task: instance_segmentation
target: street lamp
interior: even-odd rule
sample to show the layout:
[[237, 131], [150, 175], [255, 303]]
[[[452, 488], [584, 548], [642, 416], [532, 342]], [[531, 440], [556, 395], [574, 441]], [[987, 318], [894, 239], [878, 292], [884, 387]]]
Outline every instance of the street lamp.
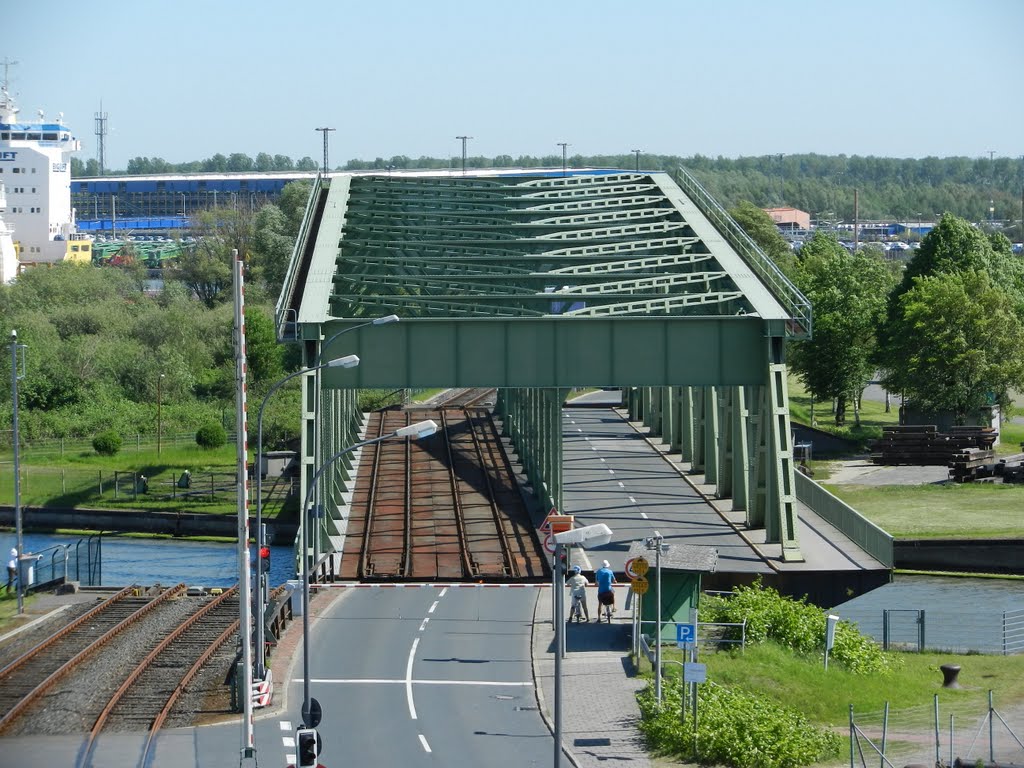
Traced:
[[18, 344], [16, 330], [12, 330], [10, 336], [11, 340], [12, 388], [12, 437], [13, 441], [14, 499], [16, 526], [17, 572], [16, 577], [17, 611], [19, 615], [24, 613], [23, 598], [24, 593], [22, 559], [24, 549], [23, 544], [23, 524], [20, 497], [19, 426], [18, 420], [19, 401], [17, 384], [18, 380], [24, 377], [24, 373], [19, 374], [19, 350], [21, 354], [21, 370], [24, 371], [24, 356], [26, 345]]
[[640, 159], [641, 149], [633, 149], [632, 151], [636, 156], [636, 161], [635, 168], [636, 172], [639, 172], [639, 163]]
[[303, 631], [303, 696], [302, 715], [303, 723], [308, 727], [316, 727], [311, 724], [310, 669], [310, 638], [309, 615], [310, 570], [307, 549], [306, 533], [309, 517], [307, 511], [310, 505], [317, 482], [326, 469], [343, 456], [362, 447], [397, 438], [421, 439], [433, 434], [439, 429], [435, 421], [425, 420], [398, 429], [386, 435], [358, 442], [336, 453], [320, 466], [310, 481], [300, 513], [302, 517], [300, 544], [303, 567], [302, 572], [303, 593], [302, 597]]
[[[374, 319], [342, 330], [332, 335], [319, 345], [316, 361], [317, 366], [323, 361], [324, 352], [329, 345], [340, 336], [370, 326], [377, 326], [399, 322], [400, 318], [395, 314], [374, 318]], [[318, 415], [320, 404], [320, 386], [315, 386], [314, 391], [313, 413]], [[314, 466], [319, 464], [321, 457], [319, 453], [320, 449], [320, 441], [317, 437], [314, 441]], [[314, 560], [319, 560], [319, 535], [315, 535], [312, 540]], [[314, 425], [314, 429], [319, 430], [319, 424], [318, 419]]]
[[157, 449], [158, 457], [161, 453], [162, 419], [161, 413], [162, 401], [162, 382], [165, 377], [165, 375], [161, 373], [158, 377], [157, 386]]
[[[263, 420], [264, 410], [271, 396], [287, 382], [299, 376], [325, 368], [339, 367], [352, 368], [358, 365], [360, 361], [357, 355], [350, 355], [334, 359], [313, 367], [303, 368], [284, 377], [272, 386], [263, 400], [258, 413], [256, 474], [256, 506], [257, 552], [262, 552], [264, 544], [262, 517], [262, 494]], [[265, 674], [264, 623], [263, 618], [265, 601], [264, 600], [263, 574], [259, 573], [255, 600], [256, 630], [255, 644], [256, 648], [256, 675], [262, 680]]]
[[554, 534], [555, 549], [554, 558], [556, 573], [553, 579], [555, 614], [554, 723], [554, 768], [561, 766], [562, 740], [562, 659], [564, 655], [564, 574], [562, 570], [562, 547], [568, 545], [577, 545], [584, 548], [602, 546], [609, 543], [613, 532], [606, 524], [600, 523]]
[[454, 138], [461, 140], [462, 146], [462, 175], [464, 176], [466, 173], [466, 152], [467, 140], [473, 139], [474, 137], [465, 135], [461, 135]]
[[560, 142], [556, 144], [562, 148], [562, 174], [564, 178], [567, 174], [567, 149], [568, 143], [564, 142]]

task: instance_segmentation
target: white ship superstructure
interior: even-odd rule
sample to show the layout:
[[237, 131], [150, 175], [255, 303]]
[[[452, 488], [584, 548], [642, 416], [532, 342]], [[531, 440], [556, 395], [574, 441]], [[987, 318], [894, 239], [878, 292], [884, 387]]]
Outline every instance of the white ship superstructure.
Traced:
[[0, 86], [0, 180], [6, 188], [7, 207], [3, 219], [12, 230], [21, 263], [62, 261], [71, 251], [71, 243], [80, 244], [83, 236], [76, 233], [70, 194], [71, 174], [70, 153], [80, 150], [80, 143], [63, 123], [63, 114], [59, 114], [56, 121], [45, 121], [42, 111], [36, 121], [24, 122], [18, 120], [19, 110], [10, 94], [6, 80]]
[[11, 228], [6, 224], [3, 218], [6, 206], [6, 190], [4, 184], [0, 181], [0, 284], [5, 284], [11, 282], [17, 274], [18, 264], [16, 252], [14, 247]]

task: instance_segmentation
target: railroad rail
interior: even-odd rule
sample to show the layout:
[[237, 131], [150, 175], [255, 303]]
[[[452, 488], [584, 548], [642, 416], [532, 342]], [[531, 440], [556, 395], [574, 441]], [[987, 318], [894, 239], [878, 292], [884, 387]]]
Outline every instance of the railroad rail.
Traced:
[[185, 592], [185, 584], [180, 584], [155, 596], [138, 597], [139, 587], [128, 587], [117, 593], [5, 667], [0, 673], [0, 710], [4, 713], [0, 719], [0, 733], [5, 730], [60, 680], [86, 659], [95, 654], [119, 634], [172, 598]]
[[[443, 427], [435, 438], [424, 441], [385, 441], [369, 447], [361, 460], [339, 577], [343, 579], [386, 580], [530, 580], [543, 578], [548, 566], [488, 408], [452, 404], [453, 398], [429, 408], [418, 408], [414, 415], [408, 410], [388, 409], [375, 413], [366, 433], [371, 436], [382, 436], [416, 419], [431, 418]], [[495, 390], [480, 389], [458, 391], [458, 399], [482, 400]]]
[[105, 704], [93, 724], [84, 748], [84, 766], [89, 764], [98, 736], [106, 729], [118, 728], [148, 732], [140, 763], [146, 766], [157, 735], [180, 696], [209, 658], [238, 631], [239, 620], [237, 587], [233, 587], [206, 604], [186, 619], [140, 661]]
[[454, 388], [448, 390], [440, 395], [432, 403], [430, 408], [459, 408], [469, 406], [479, 405], [488, 398], [494, 396], [497, 390], [493, 388]]

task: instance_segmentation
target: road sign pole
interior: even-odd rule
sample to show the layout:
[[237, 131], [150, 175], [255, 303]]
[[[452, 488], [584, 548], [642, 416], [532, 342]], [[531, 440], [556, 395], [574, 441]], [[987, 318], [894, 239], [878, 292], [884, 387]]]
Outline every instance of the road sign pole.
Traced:
[[656, 679], [656, 699], [659, 705], [662, 703], [662, 656], [661, 652], [662, 628], [661, 574], [661, 553], [662, 537], [659, 532], [655, 530], [654, 539], [656, 550], [656, 619], [657, 627], [655, 653]]
[[561, 578], [560, 566], [561, 544], [556, 543], [555, 547], [553, 604], [554, 608], [555, 648], [554, 681], [554, 749], [553, 764], [554, 768], [560, 768], [561, 764], [562, 740], [562, 667], [564, 632], [563, 600], [564, 596], [562, 586], [559, 582]]

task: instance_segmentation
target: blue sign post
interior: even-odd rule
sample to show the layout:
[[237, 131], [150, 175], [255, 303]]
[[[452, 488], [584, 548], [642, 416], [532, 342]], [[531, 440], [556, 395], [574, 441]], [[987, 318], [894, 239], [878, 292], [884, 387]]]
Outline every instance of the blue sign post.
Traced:
[[696, 625], [691, 623], [676, 623], [677, 637], [677, 645], [680, 647], [685, 647], [696, 642]]

